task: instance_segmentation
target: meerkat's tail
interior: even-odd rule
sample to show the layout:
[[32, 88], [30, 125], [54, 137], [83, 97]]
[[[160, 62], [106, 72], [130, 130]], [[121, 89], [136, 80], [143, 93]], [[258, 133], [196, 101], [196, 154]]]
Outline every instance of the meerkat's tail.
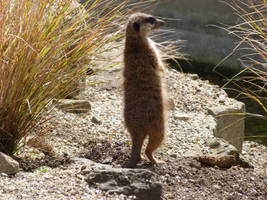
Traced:
[[147, 156], [152, 163], [156, 164], [160, 161], [158, 161], [153, 157], [153, 152], [158, 148], [159, 148], [164, 141], [165, 139], [165, 134], [163, 129], [158, 129], [153, 133], [149, 134], [149, 141], [145, 151], [146, 156]]

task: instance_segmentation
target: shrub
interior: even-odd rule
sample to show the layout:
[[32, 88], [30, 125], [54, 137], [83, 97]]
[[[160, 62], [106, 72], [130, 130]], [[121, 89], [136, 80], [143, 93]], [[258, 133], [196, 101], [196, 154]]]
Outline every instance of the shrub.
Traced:
[[70, 89], [75, 82], [98, 57], [102, 52], [107, 50], [104, 46], [120, 38], [122, 30], [122, 24], [126, 14], [124, 8], [127, 1], [111, 0], [88, 0], [86, 11], [83, 6], [77, 6], [70, 0], [45, 0], [41, 1], [29, 0], [6, 0], [0, 2], [0, 150], [8, 154], [13, 154], [20, 146], [34, 127], [43, 122], [43, 114], [47, 111], [47, 107], [53, 99], [61, 98], [67, 95]]
[[[259, 113], [246, 113], [247, 116], [258, 117], [267, 120], [267, 50], [267, 28], [266, 30], [267, 20], [266, 14], [267, 12], [267, 4], [266, 0], [258, 0], [236, 1], [232, 0], [227, 2], [234, 10], [239, 17], [241, 21], [237, 25], [226, 28], [228, 32], [240, 38], [240, 43], [238, 44], [236, 49], [241, 48], [247, 53], [243, 55], [240, 59], [241, 64], [245, 68], [230, 80], [232, 82], [239, 87], [240, 93], [241, 95], [249, 98], [255, 101], [263, 109], [261, 110], [255, 111]], [[259, 135], [256, 137], [262, 138], [266, 137], [266, 135]]]

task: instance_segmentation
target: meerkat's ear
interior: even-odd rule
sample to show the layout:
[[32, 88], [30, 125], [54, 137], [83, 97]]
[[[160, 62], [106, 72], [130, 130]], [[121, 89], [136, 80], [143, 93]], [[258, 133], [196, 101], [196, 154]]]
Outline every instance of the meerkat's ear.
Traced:
[[133, 27], [137, 33], [138, 32], [140, 31], [140, 25], [136, 22], [133, 23]]

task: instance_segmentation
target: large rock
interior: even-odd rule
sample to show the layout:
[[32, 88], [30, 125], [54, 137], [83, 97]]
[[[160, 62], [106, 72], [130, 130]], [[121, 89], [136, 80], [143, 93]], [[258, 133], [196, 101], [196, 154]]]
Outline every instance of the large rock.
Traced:
[[226, 141], [220, 138], [215, 138], [208, 141], [209, 150], [208, 148], [208, 154], [196, 156], [196, 159], [201, 163], [205, 165], [212, 166], [216, 166], [224, 168], [229, 168], [233, 166], [234, 165], [238, 165], [239, 163], [239, 153], [237, 149]]
[[152, 178], [156, 176], [156, 174], [148, 170], [144, 169], [132, 169], [114, 168], [109, 169], [105, 169], [91, 172], [88, 177], [87, 181], [89, 185], [98, 185], [99, 189], [100, 189], [109, 193], [113, 193], [124, 194], [130, 196], [135, 196], [139, 199], [146, 200], [156, 200], [161, 199], [162, 190], [162, 186], [159, 182], [154, 182]]
[[214, 107], [209, 109], [209, 114], [213, 115], [215, 117], [216, 121], [216, 127], [214, 130], [214, 136], [225, 139], [227, 141], [231, 144], [236, 147], [239, 152], [242, 152], [242, 146], [244, 138], [244, 133], [245, 125], [244, 118], [245, 106], [243, 103], [239, 102], [236, 101], [236, 103], [232, 105]]
[[215, 155], [226, 156], [234, 156], [236, 158], [240, 157], [239, 156], [239, 152], [236, 147], [228, 143], [228, 142], [221, 138], [213, 138], [215, 139], [210, 139], [210, 141], [208, 141], [209, 149], [209, 154]]
[[233, 166], [237, 165], [241, 166], [245, 168], [254, 168], [251, 164], [240, 158], [239, 153], [239, 151], [232, 145], [223, 139], [219, 138], [215, 138], [208, 141], [209, 148], [207, 154], [200, 154], [195, 156], [195, 159], [199, 161], [202, 165], [211, 166], [217, 166], [223, 168], [229, 168]]
[[87, 177], [86, 179], [87, 183], [91, 186], [97, 187], [102, 190], [108, 193], [114, 193], [123, 194], [129, 196], [136, 196], [136, 199], [143, 200], [159, 200], [163, 198], [161, 198], [162, 192], [162, 185], [156, 181], [156, 174], [148, 170], [144, 169], [135, 169], [115, 168], [111, 167], [113, 166], [107, 165], [99, 164], [89, 160], [81, 158], [73, 158], [74, 162], [81, 162], [85, 165], [81, 173]]
[[0, 173], [11, 174], [16, 174], [19, 170], [19, 163], [13, 159], [9, 156], [1, 152], [0, 153]]
[[204, 155], [196, 158], [202, 165], [211, 166], [217, 166], [223, 168], [229, 168], [233, 166], [238, 164], [238, 162], [237, 158], [231, 155]]

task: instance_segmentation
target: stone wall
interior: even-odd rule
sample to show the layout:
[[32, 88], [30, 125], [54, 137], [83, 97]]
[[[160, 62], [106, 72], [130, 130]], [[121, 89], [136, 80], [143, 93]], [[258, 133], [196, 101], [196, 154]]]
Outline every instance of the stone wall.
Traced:
[[[241, 22], [237, 15], [233, 12], [235, 11], [225, 2], [229, 3], [233, 0], [155, 0], [154, 2], [159, 4], [157, 6], [150, 9], [145, 9], [145, 12], [158, 16], [170, 19], [165, 19], [167, 28], [174, 30], [174, 36], [172, 33], [172, 39], [176, 39], [179, 46], [181, 46], [181, 41], [186, 41], [182, 46], [181, 52], [194, 63], [203, 64], [196, 67], [204, 66], [210, 70], [212, 68], [218, 64], [230, 54], [240, 41], [237, 37], [230, 35], [227, 31], [222, 28], [228, 25], [234, 25]], [[236, 52], [219, 65], [231, 70], [238, 71], [242, 68], [241, 64], [239, 60], [240, 56], [249, 52], [241, 51]], [[144, 2], [140, 0], [130, 0], [131, 5], [137, 2]], [[82, 4], [88, 0], [77, 0]], [[162, 38], [163, 40], [167, 40], [170, 38]], [[244, 0], [243, 4], [248, 0]], [[204, 68], [199, 71], [204, 71]]]
[[[188, 56], [193, 62], [207, 64], [213, 66], [217, 65], [220, 61], [230, 54], [239, 42], [239, 40], [229, 35], [226, 31], [219, 27], [223, 27], [223, 24], [232, 25], [238, 23], [238, 18], [234, 13], [233, 9], [222, 1], [216, 0], [166, 0], [150, 11], [149, 12], [158, 16], [176, 19], [178, 20], [166, 20], [166, 26], [171, 29], [175, 29], [176, 40], [185, 40], [186, 42], [181, 51], [188, 55]], [[242, 52], [238, 52], [228, 58], [221, 66], [224, 66], [230, 69], [239, 70], [241, 66], [240, 61], [239, 63], [238, 58]], [[230, 0], [225, 0], [226, 2], [230, 2]]]

